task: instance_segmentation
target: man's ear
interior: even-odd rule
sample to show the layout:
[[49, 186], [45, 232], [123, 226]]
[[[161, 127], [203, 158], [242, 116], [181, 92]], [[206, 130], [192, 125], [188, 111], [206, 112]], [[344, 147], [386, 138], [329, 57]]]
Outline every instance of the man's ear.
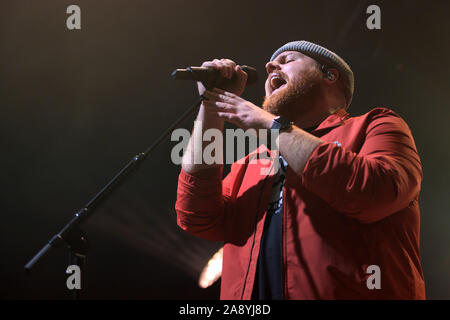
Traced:
[[328, 84], [334, 84], [339, 78], [339, 72], [338, 70], [334, 68], [329, 68], [331, 69], [327, 69], [326, 73], [324, 73], [324, 81]]

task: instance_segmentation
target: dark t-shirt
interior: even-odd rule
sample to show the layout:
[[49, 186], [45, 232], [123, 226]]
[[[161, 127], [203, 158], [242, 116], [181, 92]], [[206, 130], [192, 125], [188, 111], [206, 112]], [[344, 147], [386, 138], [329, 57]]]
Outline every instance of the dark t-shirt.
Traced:
[[[280, 168], [272, 189], [271, 198], [270, 198], [261, 242], [257, 268], [256, 275], [255, 284], [252, 295], [252, 299], [265, 300], [283, 300], [283, 279], [282, 244], [283, 198], [283, 188], [286, 171], [288, 165], [284, 158], [280, 156], [279, 161]], [[310, 133], [318, 126], [314, 126], [303, 130]]]
[[256, 275], [255, 286], [253, 293], [253, 298], [260, 300], [279, 300], [283, 299], [283, 284], [282, 261], [282, 227], [283, 205], [283, 189], [285, 174], [287, 166], [287, 162], [280, 156], [279, 162], [280, 166], [277, 176], [272, 189], [271, 198], [270, 198], [261, 242]]

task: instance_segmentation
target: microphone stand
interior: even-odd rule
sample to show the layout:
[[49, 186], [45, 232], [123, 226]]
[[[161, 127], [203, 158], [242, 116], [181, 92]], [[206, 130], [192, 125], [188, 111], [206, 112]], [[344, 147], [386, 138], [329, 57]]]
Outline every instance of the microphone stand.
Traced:
[[[80, 210], [76, 212], [74, 216], [58, 233], [54, 235], [44, 247], [25, 265], [25, 270], [29, 271], [33, 268], [54, 249], [65, 243], [69, 251], [69, 263], [77, 265], [80, 269], [81, 273], [84, 278], [84, 271], [86, 267], [86, 257], [89, 247], [89, 243], [87, 237], [80, 228], [79, 225], [89, 217], [93, 215], [95, 211], [108, 197], [133, 171], [137, 169], [138, 165], [143, 162], [146, 157], [168, 137], [170, 133], [184, 121], [191, 113], [198, 108], [204, 99], [202, 94], [191, 107], [186, 111], [150, 146], [143, 152], [133, 157], [95, 196]], [[80, 299], [80, 290], [74, 289], [74, 299]]]

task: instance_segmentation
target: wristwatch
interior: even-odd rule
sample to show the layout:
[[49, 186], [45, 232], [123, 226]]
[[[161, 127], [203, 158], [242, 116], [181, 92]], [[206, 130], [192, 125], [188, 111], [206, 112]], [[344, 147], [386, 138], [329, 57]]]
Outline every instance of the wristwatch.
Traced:
[[288, 119], [284, 117], [280, 116], [277, 116], [277, 117], [273, 119], [272, 125], [270, 129], [273, 130], [278, 130], [280, 131], [291, 127], [294, 123]]

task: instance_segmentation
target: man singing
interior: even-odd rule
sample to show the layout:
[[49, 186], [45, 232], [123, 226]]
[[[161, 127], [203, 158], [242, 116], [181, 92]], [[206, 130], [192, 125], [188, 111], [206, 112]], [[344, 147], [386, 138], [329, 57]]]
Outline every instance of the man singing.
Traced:
[[[332, 51], [307, 41], [293, 41], [276, 50], [267, 64], [266, 94], [262, 108], [240, 97], [245, 87], [247, 76], [232, 60], [224, 59], [206, 62], [201, 66], [219, 69], [223, 77], [230, 80], [222, 89], [206, 90], [200, 82], [198, 91], [206, 97], [200, 108], [195, 128], [183, 158], [179, 179], [176, 207], [178, 225], [189, 233], [208, 240], [224, 242], [221, 294], [221, 299], [425, 299], [425, 288], [419, 252], [420, 214], [418, 200], [422, 175], [421, 164], [412, 135], [406, 123], [393, 111], [383, 108], [376, 108], [361, 116], [351, 118], [346, 111], [351, 102], [354, 89], [353, 72], [345, 61]], [[194, 138], [198, 132], [213, 128], [223, 130], [224, 120], [244, 129], [279, 129], [279, 154], [271, 163], [256, 160], [274, 152], [262, 146], [231, 167], [231, 172], [222, 180], [222, 164], [194, 163]], [[280, 169], [262, 175], [262, 167], [275, 165]]]

